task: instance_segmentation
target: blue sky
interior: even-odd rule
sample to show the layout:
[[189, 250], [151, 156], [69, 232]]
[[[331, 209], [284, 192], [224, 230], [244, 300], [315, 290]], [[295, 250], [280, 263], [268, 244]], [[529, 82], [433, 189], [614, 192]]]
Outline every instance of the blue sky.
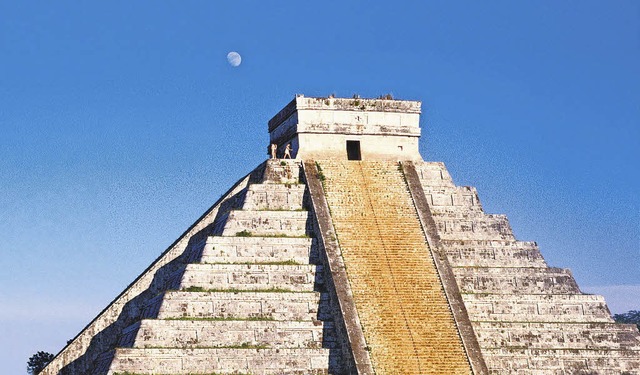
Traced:
[[[0, 361], [3, 373], [25, 373], [27, 358], [39, 349], [56, 353], [175, 239], [230, 186], [264, 159], [268, 138], [266, 122], [298, 92], [312, 97], [329, 95], [373, 97], [391, 92], [397, 98], [423, 101], [421, 153], [426, 160], [445, 162], [457, 184], [477, 186], [486, 212], [507, 214], [519, 240], [536, 240], [550, 265], [571, 268], [583, 290], [604, 293], [615, 313], [640, 308], [640, 171], [640, 3], [631, 1], [357, 2], [204, 2], [112, 2], [97, 4], [64, 2], [0, 2], [0, 248], [3, 271], [0, 275]], [[233, 69], [225, 58], [231, 50], [242, 54], [242, 65]]]

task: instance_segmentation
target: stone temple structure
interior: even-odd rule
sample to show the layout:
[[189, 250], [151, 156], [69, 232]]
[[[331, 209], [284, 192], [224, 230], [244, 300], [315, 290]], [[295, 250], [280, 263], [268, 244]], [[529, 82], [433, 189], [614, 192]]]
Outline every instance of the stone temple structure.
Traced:
[[614, 323], [603, 297], [582, 293], [569, 270], [547, 266], [535, 242], [517, 241], [505, 216], [485, 213], [474, 187], [456, 186], [442, 162], [424, 162], [418, 151], [420, 102], [379, 99], [310, 98], [298, 96], [268, 122], [271, 144], [277, 144], [279, 157], [289, 144], [293, 159], [269, 159], [244, 176], [70, 342], [45, 369], [43, 374], [517, 374], [640, 374], [640, 334], [635, 326]]

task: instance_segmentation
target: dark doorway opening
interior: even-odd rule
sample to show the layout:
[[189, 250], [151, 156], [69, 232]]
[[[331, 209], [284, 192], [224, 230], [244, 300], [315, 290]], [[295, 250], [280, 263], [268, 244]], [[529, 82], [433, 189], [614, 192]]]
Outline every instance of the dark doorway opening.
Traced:
[[346, 141], [347, 153], [348, 160], [361, 160], [360, 141]]

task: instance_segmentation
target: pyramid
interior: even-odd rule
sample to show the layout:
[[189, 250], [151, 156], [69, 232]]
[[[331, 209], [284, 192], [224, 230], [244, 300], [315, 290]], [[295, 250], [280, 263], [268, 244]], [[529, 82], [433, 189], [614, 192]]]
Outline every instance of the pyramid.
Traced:
[[241, 179], [124, 290], [57, 355], [41, 374], [431, 374], [640, 374], [640, 335], [635, 325], [615, 324], [603, 297], [582, 293], [569, 270], [547, 266], [535, 242], [516, 241], [506, 216], [484, 213], [476, 189], [455, 185], [443, 163], [423, 161], [418, 151], [420, 102], [385, 99], [310, 98], [299, 95], [268, 122], [271, 143], [277, 153]]

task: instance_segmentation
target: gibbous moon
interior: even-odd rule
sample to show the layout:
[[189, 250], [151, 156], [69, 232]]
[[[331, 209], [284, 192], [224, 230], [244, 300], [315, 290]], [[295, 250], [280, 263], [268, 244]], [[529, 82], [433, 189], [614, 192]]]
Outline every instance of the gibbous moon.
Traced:
[[227, 58], [228, 62], [231, 66], [236, 67], [240, 65], [242, 60], [241, 55], [238, 53], [234, 51], [227, 53]]

